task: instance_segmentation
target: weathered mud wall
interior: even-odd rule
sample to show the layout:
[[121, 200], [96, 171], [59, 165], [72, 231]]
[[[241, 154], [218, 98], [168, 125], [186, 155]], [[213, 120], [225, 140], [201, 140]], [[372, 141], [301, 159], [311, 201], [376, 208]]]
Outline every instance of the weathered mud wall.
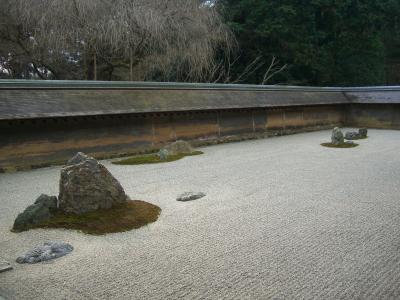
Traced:
[[352, 104], [348, 106], [346, 117], [346, 123], [348, 126], [359, 127], [377, 128], [384, 129], [400, 129], [400, 104]]
[[98, 157], [109, 157], [151, 151], [159, 148], [166, 143], [179, 139], [195, 141], [198, 145], [250, 138], [287, 134], [330, 127], [343, 123], [344, 109], [340, 106], [320, 106], [312, 107], [261, 109], [246, 109], [213, 111], [179, 112], [113, 115], [82, 117], [72, 117], [0, 121], [0, 168], [6, 170], [23, 169], [48, 165], [54, 163], [61, 163], [78, 151], [82, 151]]
[[330, 88], [270, 87], [250, 86], [173, 84], [58, 82], [0, 81], [0, 171], [17, 170], [62, 163], [77, 151], [82, 151], [100, 158], [119, 156], [156, 150], [166, 143], [179, 139], [189, 140], [198, 145], [295, 133], [347, 125], [380, 128], [400, 128], [400, 89], [364, 88], [342, 89]]

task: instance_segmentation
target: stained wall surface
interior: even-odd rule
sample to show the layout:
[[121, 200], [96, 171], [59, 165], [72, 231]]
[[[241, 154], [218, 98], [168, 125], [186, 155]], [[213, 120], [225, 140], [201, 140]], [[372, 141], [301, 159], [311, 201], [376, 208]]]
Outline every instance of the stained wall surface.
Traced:
[[347, 125], [377, 128], [389, 128], [400, 129], [400, 88], [391, 87], [381, 88], [355, 88], [349, 89], [327, 88], [279, 87], [236, 85], [213, 85], [129, 83], [0, 81], [0, 171], [17, 170], [63, 162], [79, 150], [101, 158], [154, 151], [167, 143], [178, 139], [189, 140], [197, 145], [252, 138], [266, 137]]

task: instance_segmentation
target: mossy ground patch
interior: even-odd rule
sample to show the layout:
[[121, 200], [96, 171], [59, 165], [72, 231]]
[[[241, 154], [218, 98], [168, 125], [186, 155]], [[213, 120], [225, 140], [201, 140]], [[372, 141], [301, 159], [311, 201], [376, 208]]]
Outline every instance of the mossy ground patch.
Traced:
[[183, 158], [187, 156], [191, 156], [200, 155], [204, 153], [200, 151], [195, 151], [191, 153], [190, 153], [171, 155], [168, 156], [167, 159], [163, 160], [160, 159], [157, 154], [144, 155], [136, 156], [117, 161], [111, 163], [121, 165], [134, 165], [147, 164], [162, 163], [175, 161]]
[[61, 228], [78, 230], [88, 234], [99, 235], [110, 233], [123, 232], [139, 228], [145, 225], [156, 221], [161, 211], [161, 210], [158, 206], [139, 200], [130, 200], [124, 204], [116, 206], [110, 209], [101, 209], [96, 211], [78, 215], [72, 214], [57, 213], [49, 220], [39, 224], [34, 225], [32, 228]]
[[352, 143], [346, 143], [338, 145], [337, 145], [330, 143], [321, 143], [321, 146], [332, 148], [353, 148], [358, 146], [360, 144]]

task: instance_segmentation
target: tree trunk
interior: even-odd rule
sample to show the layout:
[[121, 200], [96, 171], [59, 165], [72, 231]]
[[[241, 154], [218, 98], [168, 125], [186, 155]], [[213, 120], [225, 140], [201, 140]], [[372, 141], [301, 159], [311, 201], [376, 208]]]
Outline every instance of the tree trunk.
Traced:
[[130, 78], [129, 76], [130, 80], [131, 82], [133, 79], [133, 60], [132, 53], [132, 49], [130, 49]]
[[84, 78], [83, 78], [84, 80], [88, 80], [89, 70], [87, 59], [87, 54], [88, 53], [84, 52], [83, 59], [83, 74]]
[[97, 61], [96, 52], [94, 52], [93, 57], [93, 74], [94, 72], [93, 76], [94, 80], [97, 80]]

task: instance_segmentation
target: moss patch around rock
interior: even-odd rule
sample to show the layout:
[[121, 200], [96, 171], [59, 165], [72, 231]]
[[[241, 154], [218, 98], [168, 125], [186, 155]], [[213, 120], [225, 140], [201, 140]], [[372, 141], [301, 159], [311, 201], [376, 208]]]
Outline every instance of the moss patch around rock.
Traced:
[[160, 160], [159, 156], [156, 154], [146, 155], [136, 156], [121, 160], [113, 162], [112, 161], [113, 164], [122, 165], [134, 165], [147, 164], [162, 163], [175, 161], [183, 158], [187, 156], [191, 156], [203, 154], [203, 152], [199, 151], [195, 151], [191, 153], [178, 154], [174, 155], [170, 155], [164, 160]]
[[157, 206], [143, 201], [135, 200], [131, 200], [124, 204], [116, 206], [110, 209], [102, 209], [92, 212], [77, 215], [73, 214], [66, 214], [58, 212], [50, 219], [44, 222], [32, 226], [31, 228], [61, 228], [78, 230], [88, 234], [99, 235], [110, 233], [123, 232], [139, 228], [145, 225], [156, 221], [161, 211], [161, 209]]
[[359, 144], [354, 143], [350, 144], [351, 143], [346, 143], [338, 145], [337, 145], [330, 143], [322, 143], [321, 146], [332, 148], [353, 148], [358, 146]]

